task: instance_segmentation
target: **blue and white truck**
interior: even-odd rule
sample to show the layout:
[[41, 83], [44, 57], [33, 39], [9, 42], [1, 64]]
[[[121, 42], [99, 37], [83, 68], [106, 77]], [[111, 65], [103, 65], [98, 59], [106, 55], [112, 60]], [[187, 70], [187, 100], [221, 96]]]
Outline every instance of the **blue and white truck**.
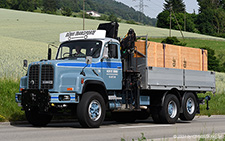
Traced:
[[119, 122], [133, 122], [137, 119], [146, 119], [151, 115], [155, 123], [167, 123], [172, 124], [177, 122], [178, 118], [182, 120], [192, 120], [199, 111], [199, 100], [196, 93], [210, 91], [215, 92], [215, 73], [208, 71], [199, 71], [180, 69], [153, 67], [147, 66], [147, 55], [138, 58], [134, 58], [135, 48], [136, 35], [131, 28], [127, 35], [121, 40], [117, 37], [118, 27], [118, 23], [109, 23], [107, 24], [101, 24], [97, 30], [73, 31], [60, 34], [60, 45], [55, 59], [51, 60], [51, 47], [48, 51], [48, 60], [42, 60], [29, 64], [26, 76], [21, 78], [20, 83], [19, 93], [16, 93], [16, 101], [22, 108], [25, 112], [27, 120], [34, 126], [44, 126], [48, 124], [54, 115], [63, 114], [69, 114], [76, 115], [81, 126], [91, 128], [100, 126], [104, 120], [106, 112], [110, 112], [113, 119]]

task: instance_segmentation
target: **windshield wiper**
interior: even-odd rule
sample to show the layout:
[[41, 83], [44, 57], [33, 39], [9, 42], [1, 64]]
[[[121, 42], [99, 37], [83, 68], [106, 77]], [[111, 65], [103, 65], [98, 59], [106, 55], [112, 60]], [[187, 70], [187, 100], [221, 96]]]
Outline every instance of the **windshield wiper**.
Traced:
[[62, 57], [64, 58], [59, 58], [56, 60], [63, 60], [68, 58], [72, 58], [70, 57]]

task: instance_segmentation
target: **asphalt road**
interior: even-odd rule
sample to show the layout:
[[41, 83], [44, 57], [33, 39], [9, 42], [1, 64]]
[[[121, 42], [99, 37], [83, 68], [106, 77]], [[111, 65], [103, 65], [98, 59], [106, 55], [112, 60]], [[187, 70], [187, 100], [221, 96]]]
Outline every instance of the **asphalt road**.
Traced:
[[[188, 138], [192, 140], [196, 135], [201, 135], [210, 134], [214, 133], [225, 134], [225, 116], [210, 116], [212, 117], [200, 116], [202, 117], [197, 117], [191, 122], [184, 122], [180, 121], [175, 124], [154, 124], [151, 119], [139, 121], [137, 121], [134, 123], [123, 123], [123, 124], [112, 121], [105, 121], [100, 128], [90, 129], [81, 128], [78, 122], [73, 122], [51, 123], [46, 127], [39, 128], [33, 127], [29, 124], [22, 124], [12, 125], [8, 122], [0, 123], [0, 140], [3, 141], [46, 141], [80, 141], [84, 140], [91, 141], [119, 141], [123, 138], [127, 141], [129, 141], [133, 139], [136, 140], [141, 137], [141, 133], [144, 133], [144, 136], [148, 139], [160, 140], [165, 139], [171, 139], [176, 140], [182, 138]], [[219, 137], [223, 137], [220, 134]]]

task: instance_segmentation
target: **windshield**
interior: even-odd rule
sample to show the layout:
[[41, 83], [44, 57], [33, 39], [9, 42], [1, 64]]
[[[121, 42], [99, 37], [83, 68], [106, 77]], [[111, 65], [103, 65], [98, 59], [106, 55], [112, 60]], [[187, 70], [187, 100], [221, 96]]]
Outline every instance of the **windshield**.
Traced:
[[70, 58], [68, 59], [85, 58], [87, 56], [92, 56], [93, 58], [97, 58], [101, 55], [100, 54], [102, 43], [101, 41], [91, 40], [78, 40], [80, 41], [76, 41], [66, 42], [60, 45], [60, 47], [58, 51], [56, 59], [63, 59]]

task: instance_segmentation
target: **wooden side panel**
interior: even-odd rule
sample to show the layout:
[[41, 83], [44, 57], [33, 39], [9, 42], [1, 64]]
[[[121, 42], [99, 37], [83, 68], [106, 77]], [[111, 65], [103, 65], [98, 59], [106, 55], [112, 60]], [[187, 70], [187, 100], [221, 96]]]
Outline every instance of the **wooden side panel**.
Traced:
[[180, 68], [179, 63], [179, 48], [181, 47], [172, 45], [166, 45], [165, 48], [165, 67], [170, 68], [175, 68], [179, 69]]
[[163, 44], [159, 43], [157, 43], [156, 47], [157, 45], [156, 49], [157, 55], [156, 62], [157, 60], [157, 66], [154, 67], [164, 67], [164, 55], [163, 48]]
[[148, 57], [148, 66], [157, 66], [157, 43], [153, 42], [149, 42], [149, 40], [147, 44], [148, 46], [148, 50], [147, 48], [148, 52], [147, 50], [148, 55], [147, 53]]
[[[146, 54], [145, 47], [145, 41], [143, 40], [137, 40], [139, 41], [135, 42], [135, 46], [136, 46], [138, 51], [143, 54], [145, 55]], [[139, 54], [135, 53], [134, 56], [135, 57], [143, 57]]]
[[208, 54], [207, 50], [204, 50], [203, 56], [204, 58], [203, 62], [204, 66], [204, 70], [202, 71], [208, 71]]
[[200, 59], [201, 57], [201, 50], [199, 49], [186, 47], [182, 47], [181, 52], [181, 57], [182, 55], [181, 60], [182, 64], [183, 64], [181, 69], [196, 70], [200, 70], [202, 69], [200, 65], [202, 63]]
[[[148, 66], [159, 67], [173, 68], [182, 69], [194, 70], [207, 71], [208, 69], [207, 50], [205, 50], [202, 54], [202, 49], [186, 47], [173, 45], [165, 44], [165, 48], [163, 48], [163, 44], [149, 41], [147, 43], [148, 48], [147, 49], [148, 62]], [[135, 44], [137, 48], [137, 50], [143, 54], [146, 54], [145, 47], [145, 41], [138, 40]], [[141, 57], [141, 56], [137, 54], [137, 55], [134, 56]]]

